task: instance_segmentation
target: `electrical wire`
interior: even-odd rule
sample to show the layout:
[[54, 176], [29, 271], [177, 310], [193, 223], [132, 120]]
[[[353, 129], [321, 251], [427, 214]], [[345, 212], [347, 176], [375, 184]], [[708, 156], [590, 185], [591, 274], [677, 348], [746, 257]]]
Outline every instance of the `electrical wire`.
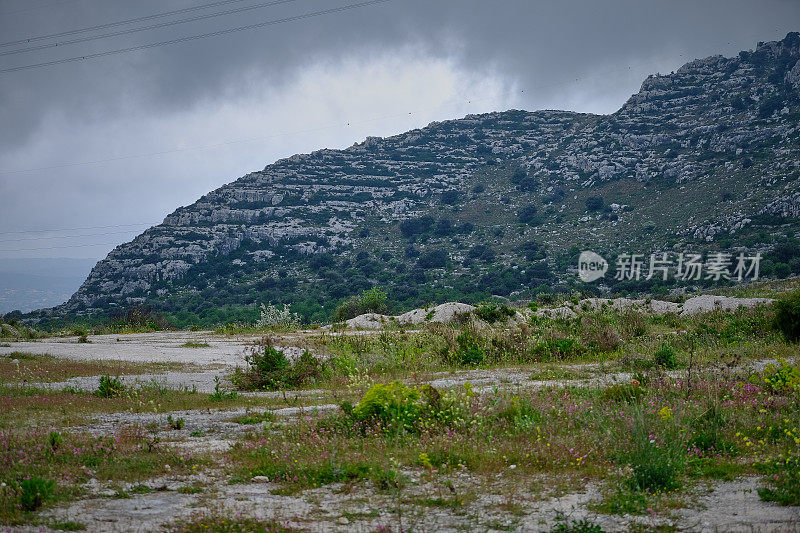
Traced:
[[[241, 2], [245, 0], [224, 0], [198, 6], [193, 6], [177, 10], [159, 13], [125, 20], [108, 23], [50, 34], [9, 41], [0, 43], [0, 47], [22, 44], [77, 34], [105, 29], [169, 16], [181, 14], [223, 5]], [[38, 8], [29, 8], [32, 9], [40, 9]], [[21, 11], [27, 11], [28, 9]]]
[[31, 47], [0, 52], [0, 56], [5, 56], [76, 44], [106, 38], [130, 34], [182, 24], [228, 15], [240, 13], [252, 10], [265, 8], [297, 1], [298, 0], [274, 0], [274, 1], [213, 13], [202, 15], [198, 15], [193, 17], [160, 23], [142, 27], [135, 28], [65, 41], [40, 45]]
[[63, 235], [43, 237], [25, 237], [18, 239], [6, 239], [0, 240], [0, 243], [15, 242], [23, 242], [43, 240], [52, 240], [67, 239], [91, 237], [114, 235], [128, 234], [133, 230], [125, 230], [127, 231], [109, 232], [88, 234], [70, 235]]
[[0, 69], [0, 74], [8, 73], [92, 59], [137, 51], [202, 39], [271, 26], [345, 11], [388, 2], [392, 0], [370, 0], [323, 10], [241, 26], [200, 34], [125, 48], [100, 52], [38, 63]]
[[150, 223], [117, 224], [112, 225], [94, 226], [89, 227], [69, 228], [49, 229], [31, 230], [9, 231], [0, 232], [0, 235], [31, 233], [43, 233], [63, 231], [79, 231], [97, 229], [101, 229], [123, 227], [127, 227], [146, 226], [158, 224], [160, 222], [154, 222]]

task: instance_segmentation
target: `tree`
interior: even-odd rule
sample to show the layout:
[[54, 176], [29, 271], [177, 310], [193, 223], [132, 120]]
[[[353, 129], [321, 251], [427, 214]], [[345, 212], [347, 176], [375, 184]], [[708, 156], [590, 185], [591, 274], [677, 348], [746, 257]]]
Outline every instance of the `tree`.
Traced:
[[519, 212], [517, 216], [520, 223], [527, 224], [531, 223], [536, 221], [538, 212], [538, 208], [534, 205], [530, 204], [523, 207]]
[[604, 201], [602, 196], [591, 196], [586, 199], [585, 203], [587, 210], [592, 211], [597, 211], [602, 209], [604, 205]]

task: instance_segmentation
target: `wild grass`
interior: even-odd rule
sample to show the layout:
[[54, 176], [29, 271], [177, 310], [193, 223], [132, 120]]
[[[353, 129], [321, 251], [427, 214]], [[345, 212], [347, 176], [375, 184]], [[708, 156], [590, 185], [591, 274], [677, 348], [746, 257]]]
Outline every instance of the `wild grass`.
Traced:
[[173, 472], [186, 473], [209, 464], [205, 458], [180, 454], [166, 447], [151, 448], [146, 445], [147, 436], [144, 431], [134, 429], [121, 431], [112, 436], [98, 437], [75, 432], [63, 434], [57, 445], [46, 430], [0, 430], [0, 523], [12, 525], [22, 523], [30, 519], [33, 512], [50, 504], [79, 497], [84, 491], [83, 485], [92, 478], [102, 481], [133, 482], [143, 481], [163, 472], [167, 464]]
[[[106, 374], [115, 375], [130, 375], [185, 370], [190, 366], [178, 363], [136, 363], [128, 361], [108, 360], [72, 360], [54, 357], [47, 354], [37, 354], [25, 352], [13, 352], [6, 355], [0, 356], [0, 383], [37, 382], [58, 382], [77, 377], [86, 376], [98, 376]], [[11, 362], [16, 359], [18, 364]]]
[[576, 319], [554, 319], [531, 316], [528, 322], [505, 328], [474, 325], [422, 324], [418, 331], [385, 331], [369, 335], [354, 333], [321, 334], [308, 338], [311, 352], [327, 356], [327, 369], [322, 381], [330, 387], [347, 380], [350, 376], [369, 375], [376, 381], [388, 381], [414, 373], [419, 375], [476, 368], [486, 369], [516, 367], [536, 368], [593, 363], [602, 363], [604, 371], [623, 370], [647, 370], [657, 365], [669, 371], [690, 365], [703, 366], [718, 360], [723, 355], [735, 351], [744, 362], [771, 357], [790, 357], [795, 351], [774, 327], [774, 312], [768, 308], [759, 307], [731, 312], [720, 311], [689, 317], [648, 315], [633, 311], [616, 311], [609, 309], [583, 312]]
[[[762, 375], [731, 371], [723, 380], [718, 372], [702, 371], [688, 388], [685, 380], [656, 374], [646, 385], [630, 383], [629, 388], [640, 392], [611, 397], [604, 388], [564, 388], [512, 393], [500, 391], [476, 394], [468, 388], [445, 391], [399, 384], [374, 386], [355, 407], [344, 403], [339, 414], [314, 418], [284, 427], [280, 434], [265, 433], [245, 441], [231, 453], [230, 466], [235, 479], [244, 480], [262, 474], [294, 491], [347, 480], [365, 480], [380, 488], [403, 482], [409, 471], [434, 469], [442, 474], [466, 471], [479, 476], [502, 475], [511, 480], [539, 474], [554, 475], [563, 474], [604, 481], [622, 487], [622, 491], [597, 509], [615, 513], [641, 509], [641, 503], [665, 497], [664, 506], [674, 505], [683, 488], [698, 478], [718, 479], [752, 470], [765, 458], [795, 451], [800, 427], [800, 404], [797, 397], [765, 387]], [[711, 413], [706, 399], [719, 399]]]

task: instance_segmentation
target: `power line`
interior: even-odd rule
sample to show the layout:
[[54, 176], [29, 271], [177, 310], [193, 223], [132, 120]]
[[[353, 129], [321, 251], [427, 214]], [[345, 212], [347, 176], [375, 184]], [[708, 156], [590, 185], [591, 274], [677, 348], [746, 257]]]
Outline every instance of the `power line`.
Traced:
[[54, 246], [31, 248], [5, 249], [0, 249], [0, 252], [9, 252], [32, 251], [50, 250], [57, 249], [61, 249], [82, 248], [87, 247], [112, 246], [119, 246], [125, 243], [114, 242], [110, 243], [82, 244], [59, 246]]
[[101, 52], [39, 63], [0, 69], [0, 74], [50, 66], [125, 53], [181, 43], [200, 39], [219, 36], [249, 30], [331, 14], [387, 2], [392, 0], [370, 0], [361, 2], [284, 18], [278, 19], [206, 33], [132, 47]]
[[[172, 11], [158, 13], [150, 15], [83, 28], [45, 35], [32, 37], [0, 43], [0, 47], [22, 44], [77, 34], [105, 29], [169, 16], [182, 14], [203, 9], [240, 2], [245, 0], [223, 0], [212, 3], [184, 8]], [[40, 9], [38, 8], [29, 8], [32, 9]]]
[[49, 240], [68, 239], [92, 237], [112, 235], [130, 234], [131, 230], [126, 231], [110, 232], [88, 234], [76, 235], [64, 235], [44, 237], [26, 237], [18, 239], [6, 239], [0, 240], [0, 243], [15, 242], [22, 242], [44, 240]]
[[237, 8], [219, 12], [207, 14], [155, 24], [148, 26], [127, 29], [114, 32], [53, 43], [39, 45], [31, 47], [0, 52], [0, 56], [5, 56], [63, 46], [75, 44], [111, 37], [125, 35], [187, 23], [228, 15], [235, 14], [252, 10], [265, 8], [296, 1], [298, 0], [275, 0], [270, 2]]
[[90, 227], [68, 228], [51, 229], [31, 230], [9, 231], [0, 232], [0, 235], [18, 234], [27, 233], [43, 233], [63, 231], [79, 231], [97, 229], [115, 228], [122, 227], [127, 227], [146, 226], [159, 224], [159, 222], [153, 222], [151, 223], [116, 224], [112, 225], [94, 226]]

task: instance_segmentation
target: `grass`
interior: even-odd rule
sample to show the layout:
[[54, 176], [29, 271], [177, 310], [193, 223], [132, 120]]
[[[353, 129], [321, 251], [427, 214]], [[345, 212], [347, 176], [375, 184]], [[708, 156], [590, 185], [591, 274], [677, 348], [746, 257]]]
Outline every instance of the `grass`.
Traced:
[[176, 520], [166, 526], [165, 531], [172, 533], [250, 533], [256, 531], [275, 533], [288, 533], [303, 530], [272, 520], [265, 520], [255, 517], [248, 517], [237, 515], [221, 510], [213, 510], [209, 512], [198, 512], [185, 519]]
[[181, 345], [181, 347], [190, 348], [206, 348], [211, 346], [206, 342], [199, 342], [189, 341]]
[[36, 429], [0, 431], [0, 481], [4, 484], [0, 492], [0, 522], [4, 524], [20, 524], [30, 519], [32, 512], [43, 506], [80, 497], [84, 490], [83, 486], [91, 477], [100, 481], [141, 482], [163, 472], [167, 463], [174, 472], [191, 473], [193, 468], [206, 466], [209, 462], [202, 456], [189, 456], [178, 453], [166, 447], [158, 447], [152, 450], [143, 445], [148, 436], [141, 430], [125, 430], [108, 437], [97, 437], [82, 433], [65, 434], [59, 445], [54, 447], [45, 431]]
[[[612, 473], [610, 469], [627, 469], [626, 494], [671, 494], [688, 482], [690, 476], [716, 478], [734, 456], [739, 463], [753, 464], [763, 456], [794, 449], [800, 419], [797, 403], [793, 397], [779, 396], [752, 382], [752, 376], [740, 374], [723, 381], [709, 373], [698, 376], [689, 392], [678, 379], [657, 379], [641, 389], [642, 394], [633, 400], [611, 402], [604, 400], [605, 390], [586, 388], [528, 391], [515, 396], [501, 391], [472, 396], [468, 391], [446, 393], [435, 400], [421, 396], [395, 395], [393, 400], [421, 406], [416, 411], [396, 410], [397, 416], [363, 418], [345, 407], [341, 413], [288, 426], [280, 434], [264, 433], [233, 452], [234, 474], [243, 480], [260, 474], [299, 490], [329, 483], [353, 479], [375, 480], [407, 468], [434, 468], [443, 473], [464, 470], [483, 476], [502, 472], [507, 476], [566, 473], [603, 480]], [[723, 410], [726, 419], [721, 438], [737, 445], [722, 450], [691, 448], [688, 442], [699, 430], [694, 422], [703, 416], [706, 407], [695, 399], [712, 396], [725, 398]], [[761, 429], [777, 423], [789, 432], [763, 439]], [[783, 406], [780, 415], [766, 408], [777, 403]], [[691, 468], [693, 463], [703, 461], [703, 468]]]
[[[116, 375], [132, 375], [170, 371], [185, 371], [193, 367], [179, 363], [136, 363], [128, 361], [108, 360], [74, 360], [59, 358], [46, 354], [38, 354], [26, 352], [14, 352], [0, 356], [0, 383], [23, 382], [59, 382], [72, 378], [85, 376]], [[19, 360], [19, 364], [12, 363], [14, 359]]]
[[[301, 336], [309, 352], [302, 365], [284, 360], [261, 343], [248, 371], [255, 388], [285, 389], [270, 399], [228, 391], [219, 380], [213, 394], [169, 389], [155, 381], [117, 387], [115, 377], [136, 369], [112, 362], [59, 361], [47, 356], [16, 353], [20, 368], [0, 358], [0, 482], [0, 525], [43, 524], [48, 508], [86, 496], [84, 484], [92, 477], [133, 500], [164, 484], [165, 468], [182, 479], [178, 493], [195, 497], [206, 510], [171, 522], [167, 531], [291, 531], [295, 525], [266, 520], [251, 513], [231, 514], [214, 508], [218, 482], [250, 483], [254, 476], [267, 476], [273, 496], [317, 498], [321, 486], [341, 495], [358, 491], [373, 510], [380, 500], [382, 513], [336, 515], [356, 521], [434, 511], [472, 521], [475, 506], [496, 495], [490, 520], [498, 528], [513, 528], [535, 503], [581, 490], [591, 482], [602, 487], [602, 497], [589, 506], [595, 513], [650, 516], [654, 524], [691, 500], [692, 486], [706, 480], [730, 481], [745, 475], [762, 475], [761, 499], [787, 505], [800, 505], [797, 451], [800, 444], [797, 350], [774, 329], [772, 311], [761, 308], [688, 317], [657, 317], [609, 310], [581, 311], [577, 319], [532, 319], [516, 327], [424, 324], [417, 333], [398, 329], [369, 335], [314, 333]], [[158, 414], [153, 427], [129, 426], [107, 436], [92, 436], [79, 427], [100, 413]], [[236, 433], [219, 434], [216, 425], [197, 427], [188, 416], [187, 436], [171, 429], [185, 428], [179, 410], [220, 410], [219, 420], [241, 424]], [[339, 411], [306, 412], [275, 425], [271, 407], [336, 402]], [[30, 382], [58, 381], [78, 375], [99, 376], [91, 390], [49, 390]], [[425, 384], [428, 379], [453, 375], [459, 381], [490, 376], [492, 387], [456, 386], [435, 388]], [[491, 372], [498, 369], [545, 382], [532, 388], [510, 386]], [[598, 531], [595, 522], [561, 519], [553, 531]], [[187, 449], [203, 450], [206, 432], [211, 439], [234, 439], [234, 444], [220, 452], [178, 452]], [[622, 371], [633, 373], [609, 385], [591, 379]], [[748, 363], [768, 358], [781, 360], [756, 373]], [[301, 399], [294, 387], [322, 389]], [[213, 472], [212, 480], [188, 477], [199, 471]], [[173, 447], [168, 439], [184, 439], [191, 448]], [[234, 418], [223, 409], [246, 408], [246, 413]], [[109, 394], [94, 394], [104, 376]]]
[[68, 427], [87, 423], [96, 415], [102, 413], [163, 413], [165, 419], [170, 412], [203, 409], [228, 409], [238, 407], [257, 409], [281, 407], [288, 405], [313, 405], [331, 400], [330, 396], [324, 395], [320, 398], [288, 400], [281, 398], [269, 398], [246, 396], [217, 396], [182, 390], [169, 389], [158, 383], [150, 382], [124, 388], [121, 393], [113, 397], [102, 397], [85, 390], [69, 389], [56, 391], [34, 386], [0, 385], [0, 430], [24, 427], [33, 419], [41, 426]]

